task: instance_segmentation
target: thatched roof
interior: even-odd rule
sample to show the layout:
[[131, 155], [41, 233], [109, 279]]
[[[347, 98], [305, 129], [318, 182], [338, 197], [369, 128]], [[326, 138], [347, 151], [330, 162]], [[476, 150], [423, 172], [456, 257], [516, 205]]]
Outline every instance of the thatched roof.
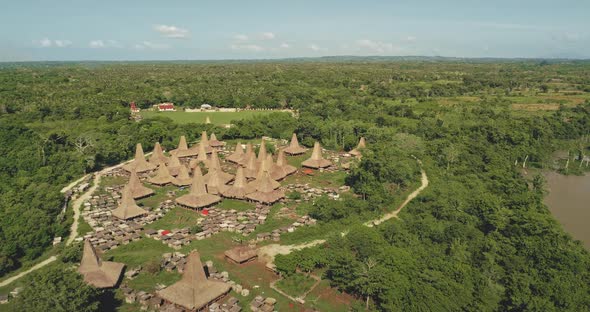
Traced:
[[175, 156], [179, 158], [188, 157], [197, 155], [197, 152], [192, 149], [189, 149], [188, 146], [185, 136], [184, 135], [180, 137], [180, 140], [177, 149], [171, 151], [170, 154]]
[[218, 140], [217, 139], [215, 133], [212, 133], [210, 137], [209, 143], [209, 147], [210, 146], [214, 148], [221, 147], [225, 145], [225, 143]]
[[149, 188], [145, 187], [139, 179], [134, 169], [132, 172], [131, 170], [130, 178], [128, 184], [134, 199], [137, 199], [145, 197], [153, 194], [155, 192]]
[[172, 180], [172, 183], [177, 186], [184, 186], [191, 185], [192, 181], [192, 179], [189, 175], [188, 170], [184, 165], [181, 165], [179, 171], [178, 175]]
[[278, 154], [277, 162], [271, 166], [271, 177], [275, 180], [280, 180], [291, 174], [295, 173], [297, 170], [297, 168], [288, 164], [285, 157], [284, 150], [281, 149]]
[[266, 145], [264, 140], [261, 140], [261, 142], [257, 158], [257, 162], [260, 163], [266, 161], [267, 155]]
[[320, 143], [316, 141], [314, 145], [314, 148], [312, 154], [310, 158], [302, 162], [302, 166], [315, 169], [328, 167], [331, 165], [331, 161], [327, 160], [322, 157], [322, 152], [321, 148]]
[[164, 185], [172, 182], [173, 178], [164, 162], [160, 162], [158, 170], [155, 176], [148, 179], [148, 182], [152, 184], [160, 185]]
[[220, 170], [214, 167], [209, 170], [209, 171], [205, 177], [205, 181], [208, 193], [217, 195], [224, 191], [227, 187], [220, 174]]
[[147, 214], [147, 211], [146, 211], [137, 205], [130, 190], [129, 185], [128, 185], [123, 188], [122, 194], [122, 198], [121, 202], [116, 209], [112, 210], [112, 215], [117, 218], [125, 220], [131, 219], [140, 216]]
[[221, 191], [221, 195], [228, 198], [244, 199], [246, 195], [251, 193], [255, 191], [255, 187], [253, 185], [249, 185], [246, 180], [244, 173], [244, 169], [242, 167], [238, 167], [234, 181], [233, 185], [225, 187], [226, 188]]
[[306, 149], [300, 146], [297, 137], [295, 133], [293, 133], [291, 138], [290, 145], [286, 148], [285, 149], [285, 153], [289, 154], [290, 155], [297, 155], [302, 154], [306, 152]]
[[245, 175], [246, 177], [251, 179], [256, 178], [256, 177], [258, 173], [259, 165], [257, 162], [256, 156], [254, 152], [250, 152], [252, 153], [249, 153], [246, 160]]
[[264, 164], [261, 169], [261, 173], [257, 179], [249, 184], [255, 187], [256, 191], [253, 193], [246, 195], [246, 198], [267, 204], [271, 204], [279, 200], [285, 196], [284, 191], [276, 189], [281, 185], [271, 178], [269, 173]]
[[242, 157], [237, 163], [245, 167], [246, 167], [249, 159], [250, 155], [254, 155], [254, 158], [256, 158], [256, 155], [254, 151], [253, 147], [251, 143], [247, 143], [246, 145], [246, 149]]
[[199, 252], [193, 251], [187, 256], [187, 260], [181, 280], [174, 284], [162, 290], [157, 291], [157, 295], [167, 301], [175, 304], [192, 311], [198, 311], [227, 294], [232, 287], [226, 283], [207, 279], [201, 262]]
[[246, 246], [238, 246], [224, 252], [224, 255], [231, 260], [238, 263], [243, 263], [251, 260], [257, 258], [257, 251], [253, 248]]
[[179, 171], [183, 165], [180, 162], [180, 161], [177, 156], [173, 155], [172, 155], [169, 157], [168, 166], [169, 173], [173, 176], [177, 176], [179, 173]]
[[168, 163], [169, 160], [168, 157], [164, 156], [162, 148], [159, 142], [156, 142], [152, 153], [149, 159], [149, 163], [154, 164], [152, 165], [157, 165], [161, 162]]
[[365, 148], [366, 148], [366, 144], [365, 139], [364, 137], [361, 137], [357, 146], [357, 147], [349, 152], [351, 155], [359, 157], [359, 156], [363, 156], [361, 154], [361, 150]]
[[203, 131], [202, 134], [199, 144], [192, 146], [191, 149], [195, 154], [199, 156], [199, 160], [204, 161], [202, 160], [206, 159], [206, 154], [211, 153], [213, 149], [210, 145], [209, 147], [209, 142], [205, 131]]
[[226, 158], [227, 161], [234, 163], [239, 163], [242, 159], [244, 155], [244, 152], [241, 143], [238, 142], [238, 143], [235, 147], [234, 153], [233, 153], [227, 157]]
[[221, 199], [219, 196], [208, 194], [206, 190], [205, 185], [202, 174], [199, 167], [196, 167], [193, 172], [193, 180], [190, 191], [189, 193], [180, 197], [176, 199], [176, 202], [181, 205], [192, 208], [201, 208], [209, 206], [221, 201]]
[[134, 160], [127, 164], [123, 166], [123, 170], [124, 169], [130, 172], [134, 170], [137, 172], [144, 172], [154, 170], [156, 167], [156, 165], [148, 163], [145, 159], [145, 158], [141, 143], [136, 144], [136, 149], [135, 156]]
[[119, 280], [125, 265], [121, 263], [105, 261], [103, 262], [98, 256], [90, 241], [86, 240], [85, 239], [82, 259], [78, 270], [80, 274], [82, 274], [86, 283], [98, 288], [110, 288], [115, 286]]
[[215, 169], [217, 171], [216, 175], [217, 174], [223, 183], [224, 184], [226, 184], [234, 179], [234, 176], [228, 173], [224, 172], [223, 171], [221, 167], [220, 161], [216, 150], [214, 150], [211, 154], [211, 159], [208, 161], [207, 166], [209, 170], [209, 171], [205, 176], [205, 181], [207, 185], [212, 174]]

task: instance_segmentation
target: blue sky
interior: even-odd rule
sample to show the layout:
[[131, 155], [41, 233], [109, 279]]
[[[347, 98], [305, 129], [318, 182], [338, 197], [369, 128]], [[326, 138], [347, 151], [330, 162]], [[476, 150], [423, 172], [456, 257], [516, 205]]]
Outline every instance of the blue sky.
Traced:
[[590, 0], [509, 0], [481, 1], [477, 0], [351, 1], [294, 0], [290, 1], [222, 0], [214, 1], [196, 0], [188, 1], [88, 0], [18, 1], [0, 0], [0, 61], [61, 60], [164, 60], [187, 59], [249, 59], [336, 55], [409, 55], [475, 57], [551, 57], [590, 58]]

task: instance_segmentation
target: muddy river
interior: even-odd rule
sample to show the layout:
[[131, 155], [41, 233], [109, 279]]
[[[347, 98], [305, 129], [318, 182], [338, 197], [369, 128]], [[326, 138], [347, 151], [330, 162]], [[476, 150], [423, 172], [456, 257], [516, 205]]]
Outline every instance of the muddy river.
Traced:
[[547, 187], [549, 192], [545, 198], [545, 202], [554, 216], [574, 238], [581, 241], [588, 250], [590, 249], [590, 174], [583, 176], [566, 176], [553, 172], [544, 174], [547, 181]]

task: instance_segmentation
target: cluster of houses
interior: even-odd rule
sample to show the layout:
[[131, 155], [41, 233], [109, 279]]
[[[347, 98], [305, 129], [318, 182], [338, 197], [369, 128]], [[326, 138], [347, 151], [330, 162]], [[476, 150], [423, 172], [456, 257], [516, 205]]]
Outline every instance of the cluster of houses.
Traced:
[[[130, 176], [127, 184], [121, 188], [113, 187], [107, 190], [107, 194], [93, 197], [85, 206], [84, 218], [96, 231], [84, 237], [84, 254], [79, 270], [86, 282], [100, 288], [114, 287], [118, 284], [124, 267], [122, 263], [102, 261], [95, 248], [105, 251], [141, 238], [142, 233], [151, 238], [160, 240], [175, 249], [179, 249], [194, 239], [203, 239], [222, 231], [236, 232], [247, 236], [255, 230], [257, 225], [264, 223], [270, 211], [270, 205], [285, 198], [285, 187], [281, 187], [280, 181], [298, 170], [286, 162], [286, 155], [301, 155], [307, 150], [300, 146], [295, 133], [287, 147], [279, 149], [276, 159], [267, 151], [263, 140], [256, 154], [251, 143], [244, 146], [237, 144], [234, 151], [226, 157], [223, 166], [218, 154], [226, 143], [217, 140], [213, 133], [209, 138], [204, 131], [200, 143], [189, 148], [185, 136], [181, 137], [179, 145], [166, 156], [159, 144], [155, 145], [152, 155], [146, 161], [141, 144], [137, 145], [135, 158], [113, 174]], [[163, 311], [200, 311], [207, 308], [211, 311], [241, 311], [237, 300], [228, 300], [222, 304], [217, 303], [233, 289], [247, 297], [249, 291], [229, 280], [227, 272], [218, 273], [208, 260], [206, 272], [197, 251], [193, 251], [187, 256], [177, 253], [163, 254], [162, 266], [168, 271], [177, 270], [182, 274], [181, 280], [152, 294], [125, 289], [126, 301], [138, 302]], [[143, 230], [143, 226], [163, 216], [167, 210], [175, 206], [200, 211], [204, 216], [200, 220], [201, 232], [192, 234], [188, 228], [167, 231]], [[181, 187], [190, 186], [189, 193], [163, 202], [156, 209], [147, 210], [137, 204], [135, 200], [153, 195], [155, 191], [143, 184], [140, 177], [146, 182], [157, 187], [172, 185]], [[316, 220], [306, 215], [296, 220], [292, 225], [257, 235], [256, 240], [279, 240], [282, 233], [294, 231], [297, 227], [316, 224]], [[256, 250], [251, 246], [239, 246], [226, 251], [225, 258], [232, 263], [244, 264], [257, 258]], [[314, 169], [329, 168], [333, 162], [323, 157], [321, 146], [316, 141], [311, 157], [302, 163], [303, 167]], [[257, 203], [255, 209], [248, 211], [224, 210], [212, 206], [220, 202], [223, 198], [243, 200]], [[276, 299], [256, 297], [250, 307], [252, 311], [273, 311]], [[291, 185], [287, 189], [308, 194], [338, 194], [335, 190], [312, 188], [306, 185]], [[235, 175], [228, 172], [228, 164], [235, 165]], [[202, 167], [208, 170], [203, 176]]]
[[256, 296], [250, 304], [250, 310], [253, 312], [270, 312], [275, 311], [275, 309], [276, 299], [270, 297]]

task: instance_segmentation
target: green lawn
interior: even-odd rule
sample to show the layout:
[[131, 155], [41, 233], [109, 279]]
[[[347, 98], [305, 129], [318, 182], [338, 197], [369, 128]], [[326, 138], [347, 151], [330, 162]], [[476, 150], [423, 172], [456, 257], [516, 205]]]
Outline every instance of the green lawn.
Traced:
[[128, 283], [130, 287], [136, 290], [150, 292], [154, 292], [156, 284], [160, 284], [168, 286], [180, 280], [181, 275], [177, 271], [169, 272], [163, 270], [155, 274], [153, 274], [143, 271]]
[[223, 199], [217, 206], [218, 208], [226, 210], [231, 210], [233, 209], [237, 211], [246, 211], [255, 209], [255, 205], [252, 203], [244, 201], [239, 200], [227, 199]]
[[197, 224], [198, 219], [203, 216], [198, 212], [187, 209], [176, 207], [166, 213], [164, 217], [152, 223], [145, 226], [146, 229], [165, 229], [167, 230], [184, 228], [193, 226]]
[[82, 237], [87, 233], [92, 231], [92, 227], [85, 221], [83, 217], [81, 217], [79, 218], [78, 231], [78, 236]]
[[154, 190], [154, 194], [136, 201], [138, 205], [142, 205], [146, 207], [152, 208], [156, 208], [163, 202], [168, 199], [172, 199], [167, 196], [167, 192], [173, 190], [177, 191], [177, 197], [180, 196], [179, 188], [173, 185], [169, 185], [161, 187], [152, 185], [144, 182], [144, 186]]
[[205, 123], [207, 115], [208, 116], [212, 124], [219, 125], [230, 124], [234, 120], [248, 119], [254, 116], [268, 114], [275, 112], [276, 111], [252, 111], [230, 112], [185, 112], [181, 111], [171, 112], [142, 111], [140, 114], [145, 118], [149, 118], [158, 116], [170, 118], [177, 123], [183, 124], [190, 123]]
[[300, 297], [313, 286], [316, 280], [303, 274], [298, 273], [287, 277], [277, 282], [276, 285], [277, 287], [286, 293], [294, 297]]
[[113, 250], [109, 250], [102, 258], [105, 259], [112, 256], [113, 261], [125, 263], [130, 268], [136, 267], [140, 265], [144, 265], [148, 262], [161, 259], [163, 253], [173, 252], [174, 250], [161, 242], [153, 239], [145, 237], [138, 241], [132, 242], [126, 245], [122, 245]]

